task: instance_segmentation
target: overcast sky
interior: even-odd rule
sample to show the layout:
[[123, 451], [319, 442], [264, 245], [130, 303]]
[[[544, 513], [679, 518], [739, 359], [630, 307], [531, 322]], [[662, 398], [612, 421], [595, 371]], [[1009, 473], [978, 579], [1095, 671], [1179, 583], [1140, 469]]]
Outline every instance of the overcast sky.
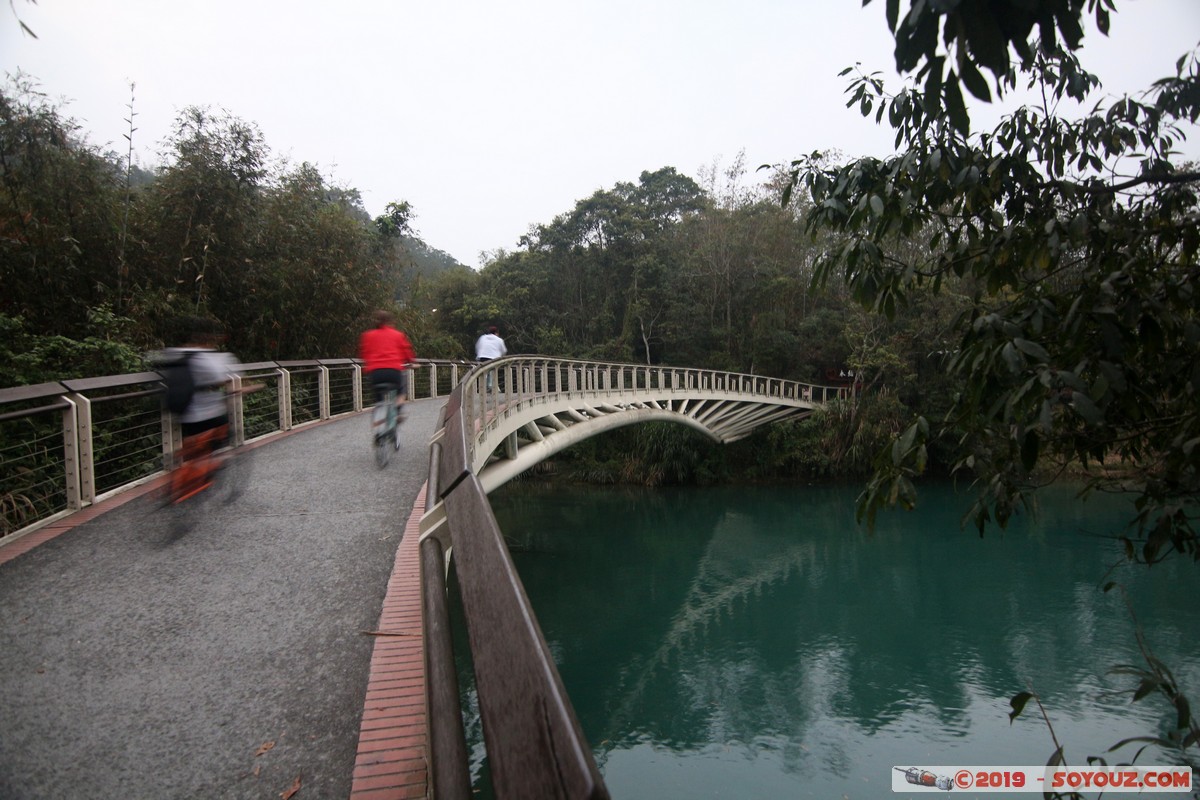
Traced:
[[[860, 0], [490, 0], [203, 0], [14, 0], [0, 9], [0, 66], [10, 75], [23, 70], [82, 125], [92, 143], [124, 152], [131, 81], [135, 83], [136, 161], [149, 168], [159, 163], [160, 146], [181, 109], [193, 105], [221, 108], [259, 126], [274, 156], [317, 164], [331, 183], [359, 189], [369, 214], [378, 215], [391, 200], [408, 200], [416, 211], [415, 227], [426, 242], [475, 267], [483, 250], [512, 249], [531, 225], [549, 222], [595, 191], [669, 165], [697, 179], [702, 166], [731, 163], [741, 150], [750, 168], [833, 147], [849, 155], [890, 153], [892, 134], [844, 108], [842, 68], [856, 64], [895, 76], [882, 0], [863, 8]], [[1136, 91], [1174, 71], [1174, 61], [1200, 41], [1200, 0], [1119, 0], [1109, 40], [1089, 26], [1082, 58], [1110, 92]], [[37, 34], [35, 39], [21, 33], [18, 17]]]

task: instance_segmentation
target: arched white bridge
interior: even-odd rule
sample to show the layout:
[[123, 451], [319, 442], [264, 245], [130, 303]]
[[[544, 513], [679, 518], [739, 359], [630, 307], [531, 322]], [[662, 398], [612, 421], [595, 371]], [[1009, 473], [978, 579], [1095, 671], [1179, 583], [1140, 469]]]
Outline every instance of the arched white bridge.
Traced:
[[468, 466], [488, 493], [534, 465], [569, 446], [598, 433], [634, 423], [657, 420], [679, 423], [697, 429], [721, 444], [736, 441], [762, 425], [809, 414], [831, 400], [847, 395], [847, 389], [745, 374], [699, 369], [566, 360], [538, 357], [511, 357], [484, 364], [466, 377], [462, 397]]
[[497, 797], [605, 798], [609, 797], [486, 497], [488, 493], [535, 464], [570, 445], [601, 432], [637, 422], [660, 420], [689, 425], [719, 442], [734, 442], [762, 425], [808, 414], [849, 390], [757, 376], [709, 370], [578, 361], [538, 357], [510, 357], [476, 367], [453, 389], [431, 443], [427, 506], [420, 523], [420, 557], [431, 797], [470, 797], [470, 781], [449, 617], [446, 576], [454, 560], [491, 773]]

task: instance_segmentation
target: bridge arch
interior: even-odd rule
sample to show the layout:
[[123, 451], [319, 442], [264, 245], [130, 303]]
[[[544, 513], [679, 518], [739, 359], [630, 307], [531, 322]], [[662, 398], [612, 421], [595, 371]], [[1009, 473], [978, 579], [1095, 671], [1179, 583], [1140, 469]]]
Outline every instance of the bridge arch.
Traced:
[[578, 361], [535, 357], [514, 357], [486, 363], [468, 375], [460, 387], [469, 470], [478, 477], [485, 491], [489, 493], [529, 468], [569, 446], [606, 430], [647, 421], [668, 421], [690, 426], [722, 444], [739, 440], [764, 424], [810, 415], [819, 407], [845, 393], [844, 389], [713, 370]]

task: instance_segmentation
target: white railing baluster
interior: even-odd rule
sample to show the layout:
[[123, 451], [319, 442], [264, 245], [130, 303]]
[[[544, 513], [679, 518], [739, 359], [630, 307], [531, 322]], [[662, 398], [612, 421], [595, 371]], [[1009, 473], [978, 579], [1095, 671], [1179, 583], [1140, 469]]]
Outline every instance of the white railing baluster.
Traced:
[[318, 365], [318, 418], [324, 420], [330, 418], [330, 388], [329, 371], [327, 367], [323, 365]]
[[61, 399], [68, 404], [62, 414], [65, 491], [68, 510], [76, 511], [83, 508], [81, 486], [81, 450], [79, 442], [78, 428], [77, 403], [70, 397], [65, 396]]
[[292, 424], [291, 372], [280, 366], [277, 370], [279, 377], [278, 383], [279, 425], [281, 431], [291, 430]]
[[79, 499], [81, 506], [95, 502], [95, 478], [91, 402], [86, 396], [76, 393], [67, 398], [74, 406], [74, 438], [76, 453]]

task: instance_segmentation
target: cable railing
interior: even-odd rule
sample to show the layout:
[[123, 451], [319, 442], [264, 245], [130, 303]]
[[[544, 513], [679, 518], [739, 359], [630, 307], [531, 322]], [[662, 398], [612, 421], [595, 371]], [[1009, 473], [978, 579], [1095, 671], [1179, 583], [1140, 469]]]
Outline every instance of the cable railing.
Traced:
[[[9, 540], [161, 474], [172, 463], [182, 444], [179, 419], [164, 408], [162, 376], [156, 371], [72, 380], [0, 389], [0, 542]], [[231, 397], [231, 440], [238, 444], [286, 432], [314, 422], [354, 413], [364, 409], [364, 384], [361, 363], [351, 358], [241, 364], [235, 383], [263, 383], [263, 391]], [[410, 399], [445, 396], [472, 365], [465, 362], [417, 359], [410, 372]]]
[[460, 694], [451, 637], [447, 576], [451, 563], [456, 572], [492, 785], [498, 798], [565, 798], [579, 800], [609, 796], [487, 499], [488, 460], [499, 458], [518, 464], [522, 436], [536, 446], [576, 424], [604, 431], [606, 420], [673, 419], [701, 428], [720, 441], [735, 441], [758, 425], [813, 412], [818, 406], [847, 395], [851, 390], [720, 371], [577, 361], [540, 357], [509, 357], [478, 366], [450, 393], [431, 443], [429, 480], [420, 546], [429, 759], [429, 796], [441, 800], [465, 800], [472, 796]]

